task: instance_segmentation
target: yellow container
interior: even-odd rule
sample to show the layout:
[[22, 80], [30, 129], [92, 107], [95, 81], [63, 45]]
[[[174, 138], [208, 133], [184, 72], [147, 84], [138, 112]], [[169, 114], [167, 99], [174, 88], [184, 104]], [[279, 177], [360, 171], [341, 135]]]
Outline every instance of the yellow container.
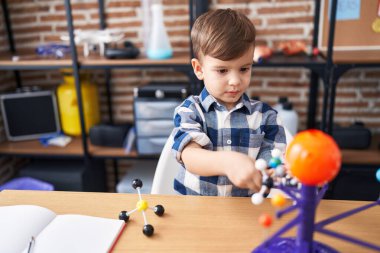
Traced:
[[[62, 128], [65, 134], [75, 136], [81, 135], [80, 117], [75, 85], [75, 80], [71, 69], [62, 71], [64, 81], [57, 89], [57, 93], [60, 115]], [[81, 73], [80, 78], [82, 98], [83, 108], [85, 121], [86, 133], [88, 134], [91, 127], [100, 122], [99, 96], [97, 86], [90, 83], [88, 75]]]

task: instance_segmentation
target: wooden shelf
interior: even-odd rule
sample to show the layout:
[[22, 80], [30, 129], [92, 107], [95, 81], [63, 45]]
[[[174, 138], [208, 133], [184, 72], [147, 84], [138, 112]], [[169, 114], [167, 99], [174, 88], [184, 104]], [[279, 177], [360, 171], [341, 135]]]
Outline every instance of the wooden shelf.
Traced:
[[259, 63], [254, 63], [253, 67], [301, 67], [310, 68], [318, 66], [322, 66], [325, 64], [325, 60], [320, 56], [309, 56], [305, 54], [302, 54], [290, 56], [285, 55], [281, 53], [275, 53], [275, 54]]
[[96, 157], [109, 158], [139, 158], [139, 157], [136, 151], [131, 151], [131, 153], [125, 153], [125, 150], [122, 148], [115, 148], [109, 147], [95, 146], [91, 144], [89, 144], [89, 152], [92, 156]]
[[364, 165], [380, 165], [380, 150], [343, 150], [342, 153], [343, 164]]
[[0, 69], [36, 69], [40, 68], [51, 69], [55, 69], [71, 67], [72, 63], [70, 58], [60, 59], [41, 57], [37, 55], [24, 55], [18, 56], [18, 61], [12, 61], [12, 55], [0, 56]]
[[45, 147], [40, 144], [38, 140], [23, 141], [11, 142], [5, 141], [7, 142], [0, 143], [0, 154], [5, 155], [35, 155], [56, 156], [54, 155], [61, 156], [82, 156], [83, 150], [80, 144], [80, 139], [75, 139], [64, 148], [58, 147], [53, 146]]
[[[92, 55], [86, 58], [83, 57], [79, 57], [79, 64], [80, 68], [90, 69], [91, 68], [130, 68], [153, 67], [182, 67], [186, 68], [190, 67], [190, 58], [189, 54], [175, 54], [172, 58], [163, 60], [151, 60], [146, 58], [128, 59], [107, 59], [103, 57]], [[11, 55], [9, 55], [0, 57], [0, 70], [35, 69], [47, 69], [72, 68], [72, 62], [71, 58], [67, 57], [63, 59], [59, 59], [43, 57], [36, 55], [20, 55], [17, 61], [13, 61]]]
[[[61, 147], [51, 146], [45, 147], [40, 144], [38, 140], [23, 141], [13, 142], [6, 142], [0, 143], [0, 155], [32, 156], [48, 156], [71, 157], [82, 157], [84, 153], [82, 146], [82, 142], [80, 138], [75, 138], [65, 147]], [[89, 152], [92, 156], [96, 157], [119, 158], [138, 158], [138, 154], [134, 151], [130, 153], [126, 154], [123, 148], [113, 148], [97, 146], [91, 145], [89, 142]]]
[[172, 67], [181, 66], [190, 67], [190, 58], [189, 54], [175, 54], [172, 58], [168, 59], [160, 60], [153, 60], [145, 58], [129, 59], [107, 59], [103, 57], [97, 56], [90, 56], [86, 58], [82, 57], [78, 58], [82, 68], [89, 68], [93, 67], [104, 68], [127, 67], [146, 67], [150, 66], [154, 67], [157, 66], [168, 67]]
[[376, 166], [380, 165], [380, 150], [378, 146], [380, 142], [380, 135], [377, 135], [373, 137], [370, 148], [365, 150], [350, 150], [348, 149], [342, 150], [342, 160], [343, 164], [360, 165], [376, 165]]
[[[333, 62], [337, 64], [379, 64], [380, 66], [380, 50], [362, 50], [358, 51], [334, 51], [333, 56]], [[325, 56], [326, 56], [326, 52], [321, 53]]]

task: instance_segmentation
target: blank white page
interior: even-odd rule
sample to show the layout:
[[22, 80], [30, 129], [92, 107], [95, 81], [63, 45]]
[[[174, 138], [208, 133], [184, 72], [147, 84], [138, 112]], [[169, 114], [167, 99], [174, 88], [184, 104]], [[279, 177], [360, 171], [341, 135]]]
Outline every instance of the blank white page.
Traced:
[[30, 205], [16, 205], [12, 206], [6, 206], [0, 207], [0, 252], [15, 253], [19, 253], [27, 247], [32, 236], [36, 237], [54, 218], [56, 214], [49, 210], [43, 207]]
[[33, 250], [33, 253], [81, 253], [85, 252], [98, 253], [103, 253], [108, 252], [126, 223], [121, 220], [79, 215], [59, 215], [37, 236]]

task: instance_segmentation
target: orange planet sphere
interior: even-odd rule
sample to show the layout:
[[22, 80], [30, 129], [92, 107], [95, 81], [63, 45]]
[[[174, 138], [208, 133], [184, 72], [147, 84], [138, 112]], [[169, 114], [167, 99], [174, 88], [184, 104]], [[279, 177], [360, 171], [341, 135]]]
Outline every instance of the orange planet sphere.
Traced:
[[329, 182], [336, 176], [339, 171], [341, 164], [341, 153], [336, 143], [332, 137], [319, 130], [312, 129], [314, 130], [309, 130], [303, 131], [296, 135], [293, 140], [288, 146], [286, 154], [286, 162], [293, 176], [295, 176], [302, 183], [306, 185], [313, 186]]

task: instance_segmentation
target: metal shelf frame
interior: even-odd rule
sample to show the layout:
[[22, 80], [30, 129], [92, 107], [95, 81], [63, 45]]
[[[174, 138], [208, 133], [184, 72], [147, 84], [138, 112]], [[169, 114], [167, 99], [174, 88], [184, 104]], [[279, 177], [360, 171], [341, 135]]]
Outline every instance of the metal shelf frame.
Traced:
[[[323, 97], [321, 129], [326, 132], [332, 134], [332, 129], [335, 99], [337, 84], [340, 77], [349, 69], [361, 67], [379, 67], [380, 63], [362, 64], [364, 63], [335, 64], [333, 61], [333, 44], [335, 31], [337, 4], [337, 0], [332, 0], [331, 6], [327, 53], [326, 58], [305, 56], [293, 57], [286, 57], [278, 55], [261, 64], [256, 64], [252, 67], [259, 68], [270, 68], [274, 67], [295, 68], [305, 68], [311, 71], [309, 90], [309, 100], [308, 107], [307, 128], [312, 128], [316, 127], [316, 116], [319, 80], [321, 78], [324, 88]], [[69, 0], [65, 0], [65, 6], [68, 29], [70, 37], [70, 45], [73, 53], [71, 56], [71, 64], [66, 63], [54, 65], [39, 65], [27, 64], [17, 65], [17, 63], [9, 65], [0, 65], [0, 70], [14, 70], [17, 86], [21, 87], [21, 80], [19, 70], [36, 70], [47, 69], [51, 70], [70, 67], [74, 68], [74, 75], [76, 80], [78, 80], [77, 76], [80, 69], [105, 69], [106, 90], [109, 121], [113, 123], [112, 108], [112, 101], [110, 89], [110, 84], [111, 74], [109, 70], [117, 68], [133, 69], [138, 68], [142, 69], [157, 68], [169, 68], [186, 74], [192, 84], [191, 92], [198, 92], [203, 87], [202, 82], [198, 81], [192, 72], [190, 64], [147, 64], [131, 66], [132, 65], [109, 65], [105, 64], [89, 65], [79, 63], [78, 56], [73, 41], [73, 24], [71, 4]], [[197, 17], [208, 10], [209, 1], [195, 0], [189, 0], [190, 28]], [[1, 0], [4, 16], [5, 25], [11, 54], [16, 52], [9, 15], [7, 9], [7, 0]], [[321, 1], [315, 0], [314, 25], [312, 47], [317, 47]], [[106, 28], [104, 0], [98, 0], [99, 12], [99, 26], [101, 30]], [[81, 117], [81, 126], [84, 127], [83, 114]], [[192, 47], [190, 47], [191, 53], [193, 57]]]
[[[126, 65], [119, 65], [115, 66], [111, 65], [80, 65], [77, 51], [74, 39], [74, 29], [72, 12], [72, 8], [70, 0], [64, 1], [71, 53], [71, 63], [54, 64], [52, 65], [47, 64], [35, 65], [33, 61], [30, 61], [30, 64], [17, 64], [17, 62], [7, 65], [0, 65], [0, 70], [14, 70], [17, 87], [22, 86], [19, 70], [54, 70], [69, 67], [73, 69], [73, 73], [75, 80], [76, 93], [78, 98], [78, 103], [80, 120], [80, 124], [82, 132], [81, 137], [82, 140], [83, 154], [73, 155], [49, 155], [43, 154], [39, 155], [33, 154], [11, 154], [18, 157], [40, 157], [63, 158], [61, 157], [72, 158], [83, 157], [85, 166], [90, 165], [90, 159], [112, 159], [114, 169], [115, 181], [118, 182], [118, 168], [117, 159], [158, 159], [154, 156], [120, 157], [116, 157], [104, 155], [102, 156], [92, 156], [89, 151], [86, 134], [84, 130], [86, 129], [85, 125], [83, 103], [83, 99], [80, 86], [79, 71], [82, 69], [105, 69], [105, 78], [107, 102], [109, 122], [113, 124], [111, 87], [111, 74], [110, 70], [115, 68], [136, 69], [163, 68], [167, 69], [170, 68], [176, 71], [185, 73], [189, 78], [191, 85], [192, 92], [199, 90], [201, 86], [193, 74], [190, 64], [158, 64]], [[16, 54], [16, 50], [12, 31], [7, 2], [6, 0], [1, 0], [1, 5], [3, 10], [5, 23], [10, 50], [11, 54]], [[208, 4], [201, 0], [189, 0], [190, 20], [191, 27], [196, 18], [208, 8]], [[106, 26], [104, 0], [98, 0], [99, 12], [99, 28], [105, 30]]]
[[[332, 129], [335, 99], [337, 84], [340, 77], [349, 69], [361, 67], [379, 67], [380, 63], [364, 64], [360, 63], [342, 64], [335, 64], [333, 61], [333, 49], [336, 19], [337, 3], [338, 0], [332, 0], [331, 6], [327, 56], [325, 58], [319, 57], [300, 56], [295, 58], [276, 55], [267, 61], [260, 64], [255, 64], [253, 68], [272, 68], [276, 67], [293, 68], [305, 68], [311, 70], [309, 89], [308, 115], [307, 120], [307, 128], [316, 128], [316, 117], [319, 81], [322, 80], [324, 90], [323, 95], [322, 116], [321, 129], [326, 132], [332, 134]], [[192, 70], [189, 58], [189, 64], [159, 64], [115, 65], [99, 64], [95, 65], [87, 64], [81, 64], [78, 55], [74, 40], [74, 29], [72, 12], [72, 8], [70, 0], [64, 0], [67, 24], [70, 41], [71, 53], [70, 62], [64, 61], [62, 64], [56, 63], [52, 65], [46, 64], [35, 65], [32, 60], [30, 64], [17, 64], [17, 62], [7, 65], [0, 65], [0, 70], [5, 70], [14, 71], [17, 88], [22, 86], [19, 70], [51, 70], [72, 67], [75, 80], [75, 84], [80, 114], [80, 123], [82, 131], [81, 138], [84, 152], [82, 156], [87, 164], [91, 158], [114, 159], [115, 177], [117, 179], [117, 159], [137, 159], [135, 158], [116, 158], [111, 156], [93, 157], [89, 151], [85, 129], [85, 125], [82, 96], [80, 87], [79, 72], [82, 69], [104, 69], [109, 122], [111, 123], [114, 121], [112, 113], [111, 78], [111, 74], [110, 70], [116, 68], [133, 69], [166, 68], [185, 73], [189, 78], [191, 85], [191, 93], [198, 93], [204, 85], [195, 76]], [[209, 9], [209, 1], [199, 0], [189, 0], [189, 8], [190, 30], [196, 18]], [[3, 9], [4, 19], [9, 45], [9, 50], [12, 54], [16, 54], [16, 49], [6, 0], [1, 0], [1, 5]], [[315, 0], [314, 26], [312, 48], [317, 47], [317, 43], [319, 31], [319, 22], [321, 5], [320, 0]], [[104, 0], [98, 0], [99, 12], [99, 28], [104, 30], [107, 26], [105, 16], [105, 11]], [[192, 46], [190, 46], [190, 59], [193, 55]], [[43, 153], [40, 157], [44, 157]]]
[[[10, 52], [15, 53], [16, 51], [13, 34], [13, 29], [12, 31], [11, 24], [9, 14], [7, 10], [8, 10], [7, 1], [5, 0], [1, 0], [1, 4], [3, 11], [4, 18], [5, 24], [5, 28], [7, 32], [7, 35], [9, 47]], [[14, 70], [14, 73], [16, 81], [17, 87], [19, 88], [22, 86], [20, 74], [17, 70]]]
[[[336, 63], [333, 61], [334, 47], [333, 49], [334, 42], [336, 19], [337, 10], [337, 6], [338, 0], [332, 0], [331, 6], [330, 19], [328, 41], [328, 49], [326, 57], [325, 76], [325, 88], [323, 101], [322, 124], [322, 130], [332, 135], [333, 129], [334, 115], [336, 92], [337, 87], [339, 79], [345, 74], [348, 70], [356, 68], [371, 68], [380, 67], [380, 60], [375, 63]], [[320, 2], [320, 0], [315, 1]]]

